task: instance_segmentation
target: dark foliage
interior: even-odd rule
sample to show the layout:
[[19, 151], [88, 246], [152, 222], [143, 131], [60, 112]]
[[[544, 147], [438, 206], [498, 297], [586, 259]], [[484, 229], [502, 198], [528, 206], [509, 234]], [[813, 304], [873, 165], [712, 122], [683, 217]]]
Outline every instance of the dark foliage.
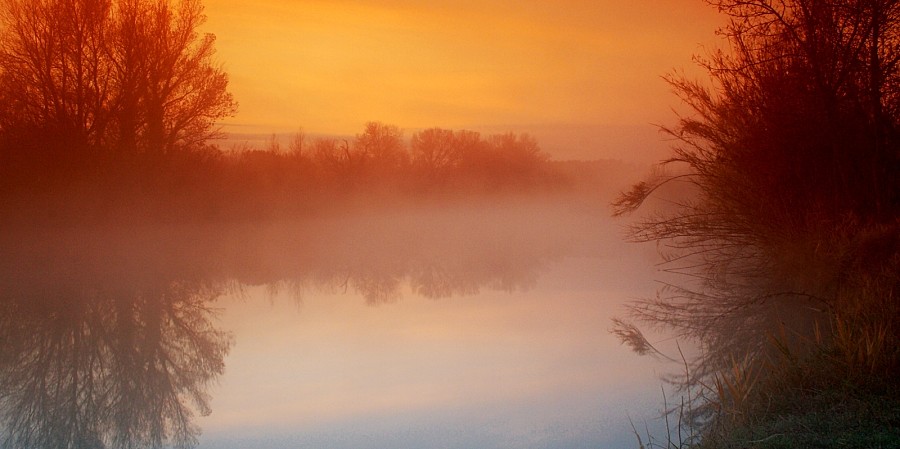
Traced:
[[708, 84], [673, 75], [668, 81], [694, 112], [666, 131], [681, 142], [665, 167], [621, 196], [615, 204], [618, 215], [633, 211], [653, 195], [682, 183], [693, 192], [680, 198], [672, 211], [648, 217], [631, 229], [634, 241], [661, 241], [665, 254], [664, 269], [684, 276], [666, 287], [658, 298], [633, 304], [634, 317], [699, 342], [703, 351], [680, 386], [702, 390], [707, 406], [695, 408], [701, 418], [713, 418], [713, 423], [749, 419], [780, 400], [802, 401], [801, 387], [789, 380], [784, 367], [806, 364], [841, 375], [828, 379], [865, 383], [899, 376], [900, 310], [895, 294], [900, 286], [900, 36], [900, 2], [889, 0], [812, 1], [806, 0], [710, 1], [731, 21], [721, 32], [730, 47], [699, 60], [711, 76]]

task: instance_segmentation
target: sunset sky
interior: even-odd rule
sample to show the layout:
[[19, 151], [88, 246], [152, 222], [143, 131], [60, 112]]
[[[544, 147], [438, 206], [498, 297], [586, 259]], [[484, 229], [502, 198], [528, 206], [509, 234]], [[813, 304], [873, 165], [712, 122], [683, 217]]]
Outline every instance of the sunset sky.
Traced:
[[636, 157], [635, 152], [650, 156], [661, 139], [652, 124], [672, 123], [678, 102], [660, 76], [675, 69], [699, 75], [690, 58], [717, 43], [714, 31], [722, 19], [701, 0], [583, 1], [548, 2], [539, 0], [510, 1], [314, 0], [206, 0], [207, 31], [217, 35], [218, 58], [231, 77], [231, 90], [240, 104], [239, 113], [224, 124], [225, 132], [241, 134], [305, 131], [310, 134], [355, 134], [370, 120], [394, 124], [409, 132], [426, 127], [463, 128], [487, 132], [532, 132], [546, 150], [560, 157]]

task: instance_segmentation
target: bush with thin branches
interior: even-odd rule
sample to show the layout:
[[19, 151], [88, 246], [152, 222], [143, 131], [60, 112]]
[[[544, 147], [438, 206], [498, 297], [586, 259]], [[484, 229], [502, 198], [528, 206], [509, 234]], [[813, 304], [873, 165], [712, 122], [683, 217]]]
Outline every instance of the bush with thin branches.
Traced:
[[[773, 385], [787, 379], [787, 367], [822, 363], [849, 376], [865, 371], [887, 380], [899, 373], [900, 309], [894, 296], [900, 281], [900, 63], [900, 2], [888, 0], [815, 1], [811, 0], [710, 0], [730, 21], [720, 32], [729, 47], [698, 60], [710, 76], [708, 84], [672, 74], [667, 81], [693, 112], [663, 131], [678, 141], [673, 156], [614, 203], [615, 215], [631, 214], [651, 197], [679, 184], [689, 185], [690, 195], [682, 195], [668, 212], [646, 215], [629, 228], [631, 241], [658, 242], [663, 250], [663, 269], [680, 275], [680, 281], [667, 283], [656, 298], [635, 302], [629, 308], [635, 320], [700, 343], [700, 355], [691, 362], [691, 373], [680, 380], [682, 388], [702, 387], [709, 393], [695, 418], [719, 425], [727, 416], [750, 420], [750, 412], [772, 398]], [[635, 325], [620, 320], [615, 331], [631, 346], [641, 338]], [[790, 359], [779, 356], [785, 347], [793, 347]]]

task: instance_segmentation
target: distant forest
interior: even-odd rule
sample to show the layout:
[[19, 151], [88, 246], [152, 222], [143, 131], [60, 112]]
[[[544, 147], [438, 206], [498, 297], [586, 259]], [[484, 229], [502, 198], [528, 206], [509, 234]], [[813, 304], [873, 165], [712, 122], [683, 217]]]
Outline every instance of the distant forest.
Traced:
[[[336, 198], [387, 196], [419, 197], [438, 194], [494, 194], [568, 190], [580, 184], [582, 191], [597, 189], [598, 164], [552, 162], [531, 136], [512, 133], [486, 136], [467, 130], [425, 129], [405, 138], [398, 127], [371, 121], [353, 139], [307, 138], [298, 133], [285, 147], [274, 141], [265, 148], [242, 147], [234, 151], [224, 151], [215, 144], [220, 120], [236, 113], [237, 104], [228, 91], [228, 76], [215, 59], [214, 36], [197, 32], [205, 19], [200, 1], [2, 0], [2, 38], [0, 42], [0, 195], [4, 220], [71, 223], [83, 220], [220, 220], [262, 218], [306, 212], [333, 204]], [[603, 171], [624, 179], [621, 167]]]
[[398, 127], [371, 121], [354, 139], [321, 138], [307, 139], [299, 132], [285, 146], [274, 139], [262, 148], [242, 144], [229, 151], [212, 144], [181, 147], [165, 152], [108, 152], [101, 148], [79, 148], [55, 141], [59, 136], [53, 133], [31, 136], [25, 144], [0, 130], [3, 162], [0, 172], [0, 188], [6, 220], [72, 223], [87, 221], [204, 221], [266, 219], [306, 215], [355, 203], [372, 205], [435, 199], [464, 199], [472, 196], [536, 194], [575, 194], [591, 196], [598, 203], [611, 198], [637, 171], [637, 167], [614, 160], [580, 161], [553, 161], [529, 135], [512, 133], [484, 136], [472, 131], [433, 128], [419, 131], [406, 140]]

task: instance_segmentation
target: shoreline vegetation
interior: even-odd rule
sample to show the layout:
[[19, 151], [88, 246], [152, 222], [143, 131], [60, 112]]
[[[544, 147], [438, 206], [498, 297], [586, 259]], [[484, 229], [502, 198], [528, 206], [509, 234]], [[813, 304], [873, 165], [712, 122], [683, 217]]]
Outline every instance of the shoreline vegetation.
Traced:
[[[299, 134], [287, 144], [225, 152], [213, 144], [219, 122], [238, 108], [228, 89], [228, 77], [215, 57], [215, 36], [198, 33], [205, 18], [200, 0], [0, 0], [0, 248], [0, 335], [0, 448], [195, 447], [200, 433], [193, 416], [210, 413], [207, 389], [223, 372], [232, 337], [215, 327], [216, 301], [226, 289], [265, 283], [275, 288], [355, 291], [373, 305], [395, 301], [407, 286], [423, 297], [440, 298], [492, 289], [511, 291], [530, 287], [544, 263], [563, 256], [609, 198], [604, 196], [624, 186], [636, 169], [618, 161], [551, 161], [530, 136], [513, 134], [483, 136], [475, 132], [427, 129], [405, 138], [398, 127], [372, 121], [354, 139], [308, 139]], [[531, 220], [536, 215], [550, 213], [553, 220]]]
[[[730, 19], [720, 33], [728, 48], [696, 58], [709, 75], [708, 83], [670, 75], [668, 81], [692, 112], [666, 131], [678, 142], [673, 156], [614, 202], [617, 216], [633, 213], [648, 199], [669, 188], [692, 192], [668, 210], [646, 215], [631, 228], [631, 241], [657, 242], [663, 254], [662, 270], [679, 278], [661, 288], [657, 297], [631, 303], [629, 318], [615, 320], [613, 333], [638, 353], [681, 360], [683, 374], [666, 378], [682, 399], [665, 411], [670, 435], [661, 440], [635, 433], [641, 448], [900, 448], [900, 159], [900, 4], [892, 1], [710, 0], [709, 4]], [[643, 336], [641, 328], [666, 331], [699, 346], [699, 355], [690, 359], [660, 352]]]
[[3, 214], [0, 223], [73, 225], [83, 223], [226, 222], [302, 218], [321, 213], [340, 213], [342, 208], [388, 207], [405, 203], [447, 202], [563, 195], [603, 204], [608, 201], [641, 171], [639, 167], [615, 160], [559, 161], [550, 159], [531, 136], [508, 133], [482, 137], [479, 133], [432, 128], [415, 133], [407, 140], [398, 127], [370, 121], [363, 132], [351, 140], [323, 138], [308, 141], [298, 133], [287, 147], [274, 142], [261, 149], [245, 145], [225, 152], [212, 144], [162, 153], [118, 153], [99, 148], [75, 148], [36, 137], [32, 151], [21, 151], [21, 145], [0, 140], [0, 196]]
[[581, 188], [584, 193], [598, 187], [595, 168], [603, 169], [600, 177], [618, 177], [624, 186], [623, 164], [551, 161], [532, 137], [522, 134], [483, 135], [466, 130], [426, 129], [406, 137], [398, 127], [370, 121], [353, 139], [307, 138], [300, 132], [283, 146], [274, 139], [264, 149], [247, 146], [224, 152], [213, 143], [220, 134], [216, 124], [237, 111], [237, 103], [228, 90], [228, 75], [215, 57], [215, 35], [199, 33], [206, 19], [201, 0], [1, 0], [0, 13], [0, 211], [4, 222], [73, 224], [82, 221], [122, 221], [263, 220], [336, 208], [344, 202], [389, 202], [430, 196], [521, 195]]
[[[210, 143], [218, 121], [235, 113], [237, 105], [228, 90], [228, 76], [215, 59], [215, 36], [198, 33], [205, 18], [200, 0], [0, 0], [0, 223], [5, 243], [36, 267], [56, 258], [33, 250], [53, 243], [17, 238], [20, 232], [74, 229], [70, 243], [80, 239], [79, 230], [116, 227], [123, 242], [140, 226], [226, 223], [242, 225], [407, 204], [561, 196], [588, 205], [612, 201], [617, 217], [633, 213], [665, 191], [676, 193], [660, 209], [638, 218], [630, 229], [633, 242], [656, 242], [663, 251], [663, 270], [683, 280], [666, 284], [657, 297], [632, 303], [630, 319], [616, 320], [613, 332], [638, 353], [664, 356], [643, 336], [641, 325], [699, 344], [699, 355], [683, 360], [683, 374], [668, 379], [684, 399], [668, 410], [671, 433], [666, 441], [636, 442], [644, 448], [900, 448], [900, 131], [900, 2], [889, 0], [707, 0], [730, 20], [721, 33], [730, 48], [697, 59], [710, 75], [709, 83], [671, 76], [667, 80], [692, 112], [666, 131], [677, 143], [672, 158], [615, 200], [603, 196], [620, 189], [637, 169], [617, 161], [552, 161], [527, 134], [483, 135], [465, 130], [427, 129], [405, 138], [398, 127], [371, 121], [352, 139], [306, 139], [300, 133], [287, 144], [225, 152]], [[161, 284], [149, 280], [146, 294], [119, 297], [119, 285], [103, 295], [87, 290], [101, 305], [74, 311], [53, 305], [67, 298], [68, 285], [49, 293], [46, 305], [22, 295], [0, 303], [11, 311], [0, 320], [9, 332], [29, 336], [12, 311], [25, 309], [62, 361], [81, 339], [108, 335], [82, 326], [65, 311], [93, 318], [111, 312], [122, 329], [141, 329], [94, 359], [59, 372], [22, 346], [12, 348], [0, 380], [4, 447], [192, 446], [198, 432], [191, 424], [185, 393], [201, 413], [207, 411], [203, 387], [221, 373], [228, 340], [207, 326], [204, 286]], [[141, 390], [152, 382], [124, 382], [113, 374], [113, 363], [125, 363], [115, 374], [154, 365], [159, 372], [140, 371], [149, 378], [174, 379], [201, 362], [208, 369], [190, 383], [168, 382], [165, 402], [150, 402], [156, 392]], [[159, 363], [160, 352], [135, 352], [141, 337], [169, 331], [180, 338], [173, 367]], [[431, 272], [407, 274], [401, 270], [376, 280], [410, 276], [437, 297], [473, 283], [427, 283]], [[477, 280], [475, 285], [528, 283], [530, 266], [513, 267]], [[362, 270], [359, 287], [376, 303], [394, 294]], [[76, 242], [67, 257], [104, 259], [104, 248], [79, 252]], [[82, 392], [83, 381], [93, 377], [109, 396]], [[206, 331], [195, 338], [173, 324], [194, 321]], [[25, 382], [42, 395], [23, 395], [16, 382]], [[161, 239], [203, 239], [201, 233], [157, 237]], [[184, 358], [206, 346], [212, 348], [207, 358]], [[357, 275], [337, 268], [326, 281]], [[6, 258], [10, 277], [25, 268]], [[163, 306], [167, 296], [176, 306], [168, 319]], [[128, 398], [153, 405], [144, 409], [133, 407]], [[168, 248], [165, 257], [180, 258], [179, 248]], [[47, 315], [69, 326], [59, 330]]]

